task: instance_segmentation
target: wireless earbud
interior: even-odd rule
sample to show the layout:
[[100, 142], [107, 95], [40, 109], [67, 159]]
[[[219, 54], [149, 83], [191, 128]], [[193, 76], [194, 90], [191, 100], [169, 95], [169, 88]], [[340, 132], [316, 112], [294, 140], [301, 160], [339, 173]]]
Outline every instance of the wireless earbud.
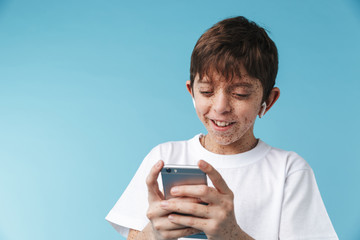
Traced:
[[264, 115], [267, 107], [266, 102], [262, 102], [264, 103], [260, 106], [262, 107], [261, 112], [259, 115], [259, 118], [262, 118]]
[[194, 98], [192, 98], [193, 103], [195, 110], [196, 108], [196, 106]]

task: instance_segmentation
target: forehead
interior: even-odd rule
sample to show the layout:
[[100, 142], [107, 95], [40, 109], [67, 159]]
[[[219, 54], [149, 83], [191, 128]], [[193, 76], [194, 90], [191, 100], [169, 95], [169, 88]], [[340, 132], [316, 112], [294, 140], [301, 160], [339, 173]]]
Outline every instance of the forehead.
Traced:
[[213, 73], [209, 76], [210, 75], [204, 75], [201, 79], [199, 74], [196, 75], [195, 80], [195, 84], [205, 84], [218, 85], [222, 85], [238, 87], [253, 88], [257, 88], [261, 87], [261, 85], [260, 81], [256, 78], [250, 76], [246, 73], [245, 73], [240, 76], [233, 76], [233, 77], [229, 79], [217, 73]]

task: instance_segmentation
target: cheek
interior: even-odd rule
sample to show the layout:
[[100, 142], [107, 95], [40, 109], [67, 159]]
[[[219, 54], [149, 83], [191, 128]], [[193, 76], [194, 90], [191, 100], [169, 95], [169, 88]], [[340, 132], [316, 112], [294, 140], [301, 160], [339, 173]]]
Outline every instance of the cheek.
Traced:
[[243, 122], [245, 124], [249, 124], [254, 123], [258, 114], [257, 108], [254, 104], [254, 106], [250, 105], [252, 106], [247, 106], [243, 108], [239, 111], [237, 115], [240, 116], [242, 116]]
[[196, 111], [200, 118], [200, 115], [206, 114], [209, 110], [209, 103], [205, 101], [199, 100], [197, 100], [196, 103]]
[[244, 122], [245, 125], [248, 125], [252, 124], [253, 121], [252, 118], [245, 117]]

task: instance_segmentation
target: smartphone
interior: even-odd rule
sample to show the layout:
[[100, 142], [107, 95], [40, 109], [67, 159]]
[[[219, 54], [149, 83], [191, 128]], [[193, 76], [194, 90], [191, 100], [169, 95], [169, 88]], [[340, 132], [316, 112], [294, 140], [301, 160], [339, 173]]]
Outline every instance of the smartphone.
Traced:
[[[171, 188], [175, 186], [186, 185], [207, 185], [207, 178], [206, 174], [202, 171], [195, 165], [166, 165], [162, 168], [161, 173], [163, 186], [165, 199], [173, 198], [170, 193]], [[192, 238], [207, 239], [206, 235], [203, 232], [196, 234], [184, 237], [187, 238]]]

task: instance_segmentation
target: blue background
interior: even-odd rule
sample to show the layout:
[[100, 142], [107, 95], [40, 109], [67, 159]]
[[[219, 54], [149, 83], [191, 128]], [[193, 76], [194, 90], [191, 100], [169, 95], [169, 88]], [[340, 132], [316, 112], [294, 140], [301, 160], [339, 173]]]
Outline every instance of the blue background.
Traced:
[[119, 239], [119, 235], [104, 219], [127, 185], [145, 155], [157, 144], [171, 140], [183, 140], [205, 131], [195, 114], [190, 98], [185, 88], [185, 82], [189, 77], [189, 66], [192, 49], [201, 34], [219, 20], [242, 14], [268, 29], [279, 50], [280, 64], [277, 85], [281, 90], [281, 97], [273, 109], [262, 119], [257, 121], [255, 128], [256, 136], [276, 147], [296, 151], [306, 159], [314, 169], [324, 202], [340, 239], [360, 239], [360, 173], [359, 135], [360, 41], [360, 2], [355, 0], [311, 1], [210, 1], [200, 0], [168, 1], [32, 0], [0, 0], [0, 240]]

